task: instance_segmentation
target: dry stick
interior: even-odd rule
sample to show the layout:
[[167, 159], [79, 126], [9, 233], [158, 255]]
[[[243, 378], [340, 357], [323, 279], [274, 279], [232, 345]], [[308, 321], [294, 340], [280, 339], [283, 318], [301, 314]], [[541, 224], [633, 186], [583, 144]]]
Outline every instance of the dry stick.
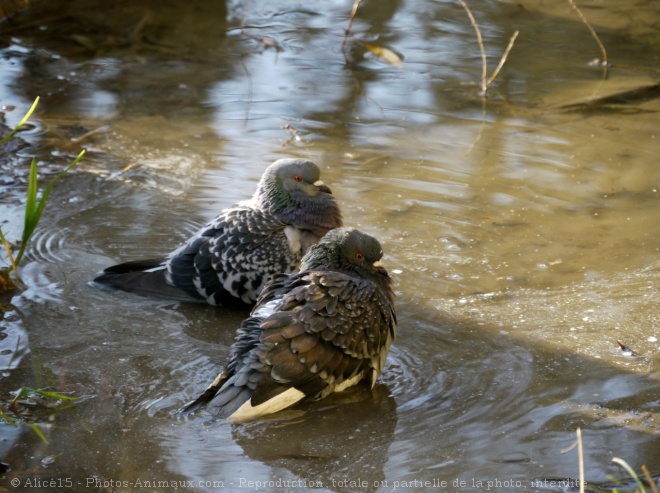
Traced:
[[15, 348], [11, 358], [9, 362], [6, 366], [5, 368], [10, 369], [11, 369], [11, 365], [18, 351], [21, 340], [20, 333], [17, 338], [17, 340]]
[[584, 493], [584, 487], [585, 483], [584, 478], [584, 462], [582, 442], [581, 433], [581, 429], [578, 427], [576, 431], [577, 435], [578, 453], [579, 475], [579, 493]]
[[17, 284], [20, 284], [20, 278], [18, 273], [17, 266], [9, 245], [4, 236], [0, 230], [0, 238], [2, 245], [3, 245], [8, 256], [8, 259], [15, 276]]
[[464, 0], [459, 0], [459, 1], [466, 12], [475, 31], [481, 55], [482, 63], [482, 76], [481, 80], [482, 98], [482, 113], [483, 117], [478, 135], [465, 154], [469, 154], [480, 140], [484, 129], [486, 118], [486, 107], [487, 85], [487, 63], [485, 50], [480, 29], [470, 9]]
[[576, 4], [574, 0], [567, 0], [571, 6], [576, 12], [587, 27], [594, 38], [600, 49], [602, 53], [603, 60], [601, 65], [608, 66], [608, 58], [606, 50], [604, 46], [600, 40], [597, 34], [581, 11]]
[[493, 82], [501, 70], [508, 56], [519, 33], [517, 29], [512, 36], [496, 68], [488, 79], [487, 75], [487, 62], [484, 44], [480, 29], [470, 9], [464, 0], [459, 0], [468, 16], [477, 36], [477, 39], [480, 50], [482, 62], [482, 76], [481, 80], [482, 98], [482, 108], [483, 118], [480, 130], [478, 136], [469, 148], [465, 154], [469, 154], [479, 141], [481, 137], [485, 123], [487, 90], [489, 85]]
[[477, 36], [477, 39], [481, 54], [482, 64], [482, 93], [485, 97], [487, 90], [487, 66], [486, 55], [481, 33], [478, 25], [471, 11], [467, 5], [464, 0], [458, 0], [461, 4], [466, 12], [475, 31]]
[[480, 48], [482, 63], [482, 81], [481, 85], [482, 89], [482, 95], [485, 97], [487, 93], [488, 86], [493, 82], [501, 70], [508, 56], [519, 33], [517, 29], [512, 36], [500, 60], [498, 65], [489, 78], [487, 76], [487, 63], [485, 50], [480, 29], [471, 11], [464, 0], [459, 0], [459, 1], [465, 10], [476, 33], [478, 42]]
[[642, 465], [641, 468], [646, 477], [653, 492], [654, 493], [659, 493], [655, 481], [650, 474], [648, 469], [646, 465]]
[[509, 43], [502, 56], [498, 65], [486, 82], [486, 86], [488, 86], [492, 83], [499, 73], [507, 59], [508, 55], [511, 50], [516, 39], [519, 33], [519, 30], [516, 30], [510, 39]]
[[[240, 61], [241, 65], [245, 71], [248, 79], [248, 102], [245, 111], [245, 115], [244, 126], [247, 127], [249, 116], [249, 107], [252, 96], [252, 81], [251, 74], [244, 62], [243, 57], [240, 57]], [[240, 32], [243, 36], [245, 27], [251, 8], [252, 0], [248, 0], [246, 4], [245, 11], [241, 22], [240, 28]]]
[[97, 133], [109, 131], [111, 126], [104, 125], [89, 131], [79, 137], [73, 138], [72, 137], [71, 141], [65, 144], [65, 147], [69, 147], [74, 145], [79, 144]]
[[349, 64], [349, 60], [345, 50], [346, 43], [357, 11], [358, 7], [362, 0], [354, 0], [352, 10], [349, 18], [349, 22], [347, 28], [346, 26], [344, 37], [342, 41], [341, 48], [343, 54], [345, 58], [346, 64]]

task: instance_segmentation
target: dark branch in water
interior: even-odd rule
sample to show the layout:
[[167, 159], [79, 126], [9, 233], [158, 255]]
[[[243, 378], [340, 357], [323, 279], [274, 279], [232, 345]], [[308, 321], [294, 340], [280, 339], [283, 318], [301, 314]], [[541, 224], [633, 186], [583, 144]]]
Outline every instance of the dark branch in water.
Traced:
[[349, 22], [347, 27], [346, 27], [344, 36], [342, 41], [341, 48], [343, 54], [347, 65], [350, 63], [346, 51], [346, 45], [347, 39], [350, 33], [355, 16], [361, 0], [354, 0], [352, 10], [349, 18]]
[[560, 107], [564, 110], [581, 111], [592, 109], [603, 108], [614, 105], [633, 105], [660, 98], [660, 83], [657, 83], [604, 96], [577, 103], [566, 104]]

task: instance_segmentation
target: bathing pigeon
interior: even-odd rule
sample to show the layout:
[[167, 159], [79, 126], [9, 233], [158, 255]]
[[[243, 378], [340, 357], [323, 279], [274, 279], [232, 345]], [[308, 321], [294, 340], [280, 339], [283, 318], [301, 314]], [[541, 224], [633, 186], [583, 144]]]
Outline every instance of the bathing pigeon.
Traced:
[[289, 407], [304, 398], [320, 399], [334, 392], [338, 392], [367, 378], [372, 387], [384, 366], [389, 348], [395, 336], [396, 321], [390, 277], [379, 261], [382, 257], [381, 246], [375, 238], [352, 228], [339, 228], [331, 231], [303, 257], [299, 274], [275, 275], [266, 285], [249, 317], [241, 325], [231, 349], [227, 366], [201, 396], [186, 406], [182, 411], [193, 411], [205, 403], [208, 411], [216, 417], [227, 417], [234, 422], [246, 421]]
[[220, 215], [206, 225], [184, 245], [166, 257], [128, 262], [110, 267], [93, 280], [92, 285], [182, 301], [206, 302], [212, 305], [228, 304], [253, 305], [268, 277], [276, 273], [291, 273], [297, 271], [302, 255], [330, 230], [342, 226], [342, 219], [339, 207], [329, 188], [320, 179], [320, 171], [316, 163], [301, 159], [280, 159], [266, 169], [251, 200], [241, 202], [222, 211]]

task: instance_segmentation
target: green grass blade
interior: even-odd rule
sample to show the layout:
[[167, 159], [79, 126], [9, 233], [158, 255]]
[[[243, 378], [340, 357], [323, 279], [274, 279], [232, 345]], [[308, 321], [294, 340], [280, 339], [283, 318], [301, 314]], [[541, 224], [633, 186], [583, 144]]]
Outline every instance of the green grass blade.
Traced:
[[28, 387], [22, 386], [16, 393], [14, 397], [10, 402], [9, 407], [14, 406], [18, 400], [19, 399], [25, 397], [28, 393], [30, 389]]
[[26, 423], [46, 444], [50, 443], [49, 442], [42, 431], [39, 426], [33, 423]]
[[28, 389], [28, 393], [59, 400], [64, 400], [68, 401], [77, 400], [81, 398], [79, 397], [71, 396], [64, 394], [56, 392], [48, 391], [40, 389]]
[[647, 493], [644, 486], [639, 478], [632, 468], [628, 464], [625, 460], [616, 457], [611, 460], [618, 464], [625, 469], [628, 473], [636, 482], [639, 489], [640, 493]]
[[0, 419], [5, 421], [12, 426], [17, 427], [22, 424], [26, 424], [28, 426], [47, 444], [49, 443], [43, 432], [36, 424], [32, 423], [25, 423], [23, 420], [19, 421], [15, 420], [10, 417], [0, 408]]
[[11, 402], [13, 403], [19, 399], [24, 397], [39, 396], [62, 400], [66, 400], [68, 401], [81, 399], [78, 397], [74, 397], [64, 394], [58, 392], [50, 391], [43, 389], [35, 389], [30, 387], [22, 386], [16, 393], [15, 397]]
[[3, 144], [9, 140], [26, 122], [31, 116], [38, 104], [40, 98], [37, 97], [29, 110], [23, 118], [9, 134], [0, 140], [0, 144]]
[[46, 187], [43, 192], [42, 196], [34, 212], [35, 220], [35, 228], [42, 214], [45, 204], [50, 193], [55, 183], [65, 174], [77, 164], [82, 158], [85, 153], [84, 149], [75, 159], [72, 163], [71, 163], [62, 171], [56, 175]]
[[37, 203], [37, 194], [38, 188], [36, 159], [32, 160], [28, 185], [27, 199], [25, 209], [25, 220], [20, 249], [14, 263], [19, 264], [30, 239], [38, 224], [45, 207], [46, 202], [55, 182], [59, 179], [77, 164], [82, 158], [85, 153], [84, 149], [64, 170], [57, 174], [45, 188], [39, 201]]
[[15, 420], [8, 416], [4, 411], [5, 410], [0, 409], [0, 418], [7, 422], [9, 424], [16, 427], [18, 425]]
[[34, 219], [35, 213], [37, 206], [37, 193], [38, 189], [37, 174], [37, 168], [36, 159], [33, 158], [30, 168], [28, 183], [28, 187], [25, 208], [24, 225], [21, 244], [16, 259], [16, 264], [20, 263], [22, 257], [27, 246], [28, 241], [36, 226]]

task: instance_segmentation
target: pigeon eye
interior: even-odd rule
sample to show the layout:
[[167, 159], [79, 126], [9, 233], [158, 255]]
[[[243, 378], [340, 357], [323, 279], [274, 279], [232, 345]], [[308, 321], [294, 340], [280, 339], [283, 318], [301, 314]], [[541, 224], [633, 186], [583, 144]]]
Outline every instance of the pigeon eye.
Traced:
[[298, 175], [297, 175], [293, 177], [296, 182], [302, 182], [303, 180], [302, 176]]
[[358, 252], [359, 253], [355, 253], [355, 256], [356, 260], [361, 261], [364, 259], [364, 255]]

